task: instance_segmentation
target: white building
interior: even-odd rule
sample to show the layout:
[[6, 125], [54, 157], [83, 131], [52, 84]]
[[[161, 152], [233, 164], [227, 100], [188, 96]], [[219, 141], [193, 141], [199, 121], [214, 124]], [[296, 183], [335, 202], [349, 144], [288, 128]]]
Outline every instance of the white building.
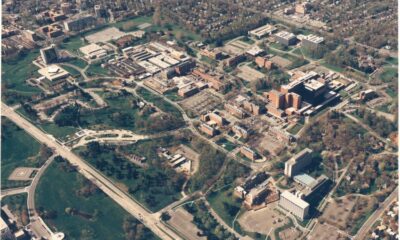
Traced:
[[278, 29], [275, 26], [268, 24], [266, 25], [265, 25], [255, 29], [248, 32], [249, 35], [258, 39], [260, 39], [268, 35], [270, 35], [276, 31]]
[[310, 164], [312, 159], [311, 156], [312, 150], [308, 148], [305, 148], [290, 159], [285, 163], [285, 167], [284, 174], [289, 177], [292, 177], [296, 175], [305, 167]]
[[309, 204], [300, 198], [297, 197], [293, 194], [288, 191], [286, 191], [281, 194], [279, 202], [279, 206], [280, 206], [294, 215], [303, 220], [308, 217], [309, 211]]

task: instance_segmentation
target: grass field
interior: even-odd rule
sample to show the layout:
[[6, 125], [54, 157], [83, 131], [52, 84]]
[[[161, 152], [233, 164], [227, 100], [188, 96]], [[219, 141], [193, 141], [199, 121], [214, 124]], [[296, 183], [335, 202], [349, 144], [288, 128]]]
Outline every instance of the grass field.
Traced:
[[79, 51], [79, 47], [80, 48], [86, 45], [87, 44], [83, 41], [81, 36], [75, 36], [70, 38], [69, 38], [63, 41], [62, 45], [61, 43], [61, 48], [66, 50], [70, 51], [75, 54], [82, 55]]
[[393, 65], [398, 65], [398, 58], [389, 57], [385, 59], [386, 62]]
[[26, 80], [32, 77], [38, 77], [39, 75], [37, 71], [39, 68], [32, 64], [32, 62], [39, 54], [38, 50], [34, 50], [22, 56], [15, 60], [6, 62], [2, 61], [2, 68], [1, 72], [2, 82], [2, 99], [8, 104], [14, 104], [19, 102], [20, 100], [23, 101], [27, 100], [31, 96], [40, 93], [41, 91], [39, 88], [33, 87], [26, 84]]
[[388, 67], [383, 69], [383, 72], [380, 73], [379, 77], [382, 81], [386, 83], [391, 82], [395, 79], [399, 78], [398, 77], [398, 70], [396, 68], [392, 68]]
[[220, 138], [222, 139], [219, 139], [216, 143], [221, 146], [225, 148], [226, 150], [231, 151], [236, 148], [236, 145], [233, 143], [229, 141], [225, 138]]
[[232, 226], [232, 224], [236, 216], [239, 212], [241, 208], [241, 203], [242, 201], [240, 199], [233, 196], [234, 187], [232, 186], [226, 186], [226, 187], [215, 192], [211, 192], [208, 196], [207, 199], [211, 206], [224, 221], [228, 226]]
[[303, 126], [302, 124], [296, 123], [293, 127], [288, 130], [288, 132], [292, 134], [296, 134], [300, 131]]
[[87, 66], [87, 63], [81, 59], [77, 58], [75, 59], [74, 59], [68, 62], [69, 63], [74, 65], [78, 67], [83, 69], [84, 68]]
[[86, 72], [88, 76], [104, 75], [108, 75], [108, 70], [104, 68], [101, 67], [101, 63], [94, 63], [96, 64], [91, 64], [87, 70]]
[[[71, 239], [125, 239], [125, 235], [123, 229], [124, 218], [128, 217], [129, 214], [102, 192], [98, 190], [86, 197], [76, 194], [86, 183], [84, 178], [75, 171], [69, 171], [62, 168], [63, 162], [54, 161], [49, 167], [46, 172], [42, 177], [37, 188], [35, 196], [36, 206], [39, 210], [56, 212], [56, 217], [51, 219], [43, 219], [55, 231], [60, 231], [66, 234], [66, 238]], [[145, 237], [139, 239], [157, 239], [148, 229], [143, 229]], [[66, 210], [68, 208], [75, 209], [79, 212], [76, 214], [68, 214]]]
[[74, 68], [69, 66], [63, 65], [62, 64], [62, 68], [69, 72], [70, 74], [71, 75], [75, 77], [79, 77], [80, 76], [80, 72]]
[[139, 88], [137, 91], [137, 93], [147, 101], [154, 103], [154, 104], [164, 112], [173, 114], [173, 115], [182, 119], [182, 116], [179, 110], [172, 105], [161, 98], [161, 97], [154, 94], [144, 88]]
[[333, 71], [341, 73], [345, 71], [346, 70], [340, 67], [329, 64], [325, 62], [321, 62], [321, 65]]
[[6, 188], [22, 186], [29, 184], [29, 181], [9, 181], [8, 178], [14, 169], [18, 167], [39, 167], [36, 165], [41, 163], [41, 160], [39, 156], [37, 156], [40, 148], [40, 144], [23, 130], [19, 128], [13, 123], [6, 118], [2, 118], [2, 123], [1, 124], [2, 128], [1, 137], [2, 141], [1, 162], [1, 184], [3, 189]]

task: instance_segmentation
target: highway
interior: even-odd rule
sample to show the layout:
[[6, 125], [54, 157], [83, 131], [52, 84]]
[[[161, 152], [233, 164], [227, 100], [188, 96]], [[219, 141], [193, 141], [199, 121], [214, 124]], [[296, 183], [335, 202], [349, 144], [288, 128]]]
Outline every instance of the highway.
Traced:
[[373, 225], [377, 220], [390, 205], [392, 202], [397, 201], [398, 193], [398, 186], [386, 199], [380, 206], [368, 219], [359, 230], [355, 237], [353, 238], [356, 240], [361, 240], [366, 239], [366, 236]]
[[40, 142], [55, 150], [54, 151], [67, 160], [78, 169], [81, 174], [90, 180], [95, 184], [106, 194], [128, 212], [140, 221], [153, 232], [162, 239], [169, 239], [173, 240], [177, 239], [181, 239], [176, 233], [161, 223], [158, 214], [153, 214], [148, 211], [131, 197], [117, 187], [109, 180], [76, 155], [60, 144], [50, 135], [45, 134], [44, 132], [32, 124], [27, 120], [18, 114], [10, 107], [3, 103], [1, 105], [1, 115], [8, 118], [21, 128]]

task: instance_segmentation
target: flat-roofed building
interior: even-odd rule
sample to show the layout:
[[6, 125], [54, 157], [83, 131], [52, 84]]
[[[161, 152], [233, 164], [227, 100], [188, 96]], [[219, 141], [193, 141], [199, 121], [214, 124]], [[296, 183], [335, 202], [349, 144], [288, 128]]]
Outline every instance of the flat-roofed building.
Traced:
[[312, 150], [308, 148], [305, 148], [290, 159], [285, 163], [285, 167], [284, 174], [289, 177], [292, 177], [296, 175], [311, 163], [312, 159], [311, 156]]
[[56, 65], [51, 65], [44, 68], [42, 68], [38, 70], [39, 74], [43, 76], [47, 79], [51, 81], [56, 81], [62, 79], [63, 79], [69, 76], [69, 74], [67, 71], [60, 67]]
[[280, 195], [279, 206], [288, 211], [302, 220], [306, 219], [308, 217], [309, 211], [309, 204], [305, 201], [300, 198], [297, 197], [293, 194], [288, 191], [285, 191]]
[[187, 85], [183, 87], [178, 90], [178, 95], [182, 97], [189, 97], [197, 93], [198, 91], [199, 93], [199, 89], [193, 84], [188, 84], [190, 85]]
[[240, 149], [240, 153], [244, 155], [247, 158], [253, 161], [257, 159], [257, 153], [248, 147], [246, 146], [242, 146]]
[[314, 48], [317, 47], [324, 42], [324, 38], [322, 37], [311, 34], [312, 35], [308, 35], [302, 38], [302, 45], [306, 47]]
[[246, 115], [244, 111], [238, 107], [229, 103], [226, 103], [224, 106], [225, 110], [232, 115], [241, 119], [245, 118]]
[[283, 31], [276, 33], [275, 36], [276, 41], [283, 45], [287, 46], [295, 44], [297, 39], [295, 35], [286, 31]]
[[268, 24], [266, 25], [265, 25], [255, 29], [248, 32], [249, 35], [258, 39], [260, 39], [268, 35], [270, 35], [276, 31], [278, 29], [275, 26]]
[[0, 239], [13, 239], [13, 236], [11, 231], [7, 224], [3, 219], [4, 218], [0, 218]]
[[270, 90], [272, 91], [268, 92], [267, 98], [269, 99], [274, 107], [280, 109], [284, 108], [285, 99], [285, 95], [282, 93], [276, 90]]
[[64, 27], [66, 31], [71, 31], [78, 32], [82, 30], [86, 29], [96, 24], [96, 19], [94, 16], [87, 14], [85, 15], [78, 15], [65, 21], [64, 22]]
[[202, 123], [200, 127], [200, 130], [204, 133], [211, 137], [215, 136], [216, 134], [216, 129], [208, 125], [209, 124]]
[[107, 55], [107, 51], [105, 49], [98, 45], [94, 43], [93, 43], [91, 44], [90, 44], [80, 48], [79, 50], [83, 53], [85, 58], [89, 60], [92, 59], [99, 59], [104, 57]]
[[233, 125], [232, 128], [232, 132], [233, 132], [238, 136], [241, 138], [247, 139], [248, 138], [250, 133], [249, 132], [248, 130], [243, 127], [242, 127], [238, 125]]

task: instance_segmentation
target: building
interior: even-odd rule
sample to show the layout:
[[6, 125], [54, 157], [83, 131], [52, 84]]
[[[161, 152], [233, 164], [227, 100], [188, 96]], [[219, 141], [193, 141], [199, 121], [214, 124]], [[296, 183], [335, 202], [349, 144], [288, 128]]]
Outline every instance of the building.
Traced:
[[197, 68], [193, 70], [192, 74], [197, 77], [199, 77], [208, 83], [210, 87], [218, 91], [224, 91], [227, 87], [228, 84], [225, 82], [222, 75], [211, 74], [207, 73], [202, 69]]
[[219, 126], [222, 126], [226, 123], [226, 119], [224, 117], [220, 116], [218, 112], [212, 112], [210, 113], [204, 114], [201, 116], [201, 120], [205, 122], [207, 122], [211, 121]]
[[39, 74], [43, 76], [48, 80], [52, 82], [55, 82], [59, 80], [64, 79], [69, 76], [69, 73], [67, 71], [56, 65], [51, 65], [46, 67], [38, 70]]
[[63, 35], [64, 34], [63, 30], [61, 26], [57, 24], [51, 24], [53, 25], [48, 25], [41, 28], [40, 31], [48, 37], [51, 38], [55, 38]]
[[189, 84], [181, 88], [179, 88], [178, 93], [179, 96], [184, 97], [189, 97], [199, 92], [199, 89], [193, 84]]
[[310, 6], [311, 5], [307, 2], [302, 2], [304, 3], [300, 3], [295, 5], [295, 9], [294, 10], [296, 14], [299, 14], [304, 15], [308, 13]]
[[45, 65], [50, 65], [48, 64], [56, 63], [58, 60], [58, 54], [55, 45], [51, 45], [51, 46], [44, 48], [40, 49], [40, 51], [41, 57]]
[[288, 191], [285, 191], [280, 195], [279, 206], [288, 211], [302, 220], [306, 219], [308, 217], [309, 211], [309, 204], [305, 201], [300, 198], [297, 197], [293, 194]]
[[286, 31], [283, 31], [276, 33], [275, 36], [276, 41], [281, 44], [287, 46], [295, 44], [297, 40], [296, 36], [292, 33], [290, 33]]
[[225, 103], [224, 106], [225, 110], [232, 115], [238, 118], [242, 119], [246, 117], [246, 115], [244, 111], [238, 107], [229, 103]]
[[246, 139], [248, 138], [250, 134], [248, 130], [243, 127], [242, 127], [238, 125], [233, 125], [232, 128], [232, 132], [234, 133], [241, 138]]
[[253, 207], [257, 205], [263, 205], [271, 203], [276, 201], [279, 200], [279, 192], [273, 184], [268, 180], [266, 180], [260, 184], [256, 187], [251, 189], [245, 196], [244, 199], [244, 203], [245, 205], [248, 209]]
[[371, 89], [367, 89], [369, 90], [361, 91], [359, 94], [360, 99], [364, 101], [366, 101], [370, 100], [374, 98], [379, 95], [373, 90]]
[[268, 35], [270, 35], [276, 31], [278, 29], [274, 26], [269, 24], [262, 26], [253, 30], [249, 31], [248, 34], [249, 35], [255, 38], [260, 39]]
[[3, 219], [4, 218], [0, 218], [0, 239], [13, 239], [13, 235], [10, 229], [7, 224]]
[[247, 158], [253, 161], [257, 159], [257, 153], [248, 147], [246, 146], [242, 146], [240, 149], [240, 153], [246, 157]]
[[34, 31], [29, 30], [25, 30], [22, 32], [22, 36], [29, 40], [30, 41], [35, 42], [40, 40], [40, 39]]
[[62, 13], [66, 15], [71, 13], [72, 12], [71, 3], [65, 2], [61, 3], [61, 6], [60, 6]]
[[80, 48], [79, 50], [83, 53], [85, 58], [88, 60], [95, 59], [99, 59], [104, 57], [107, 56], [107, 51], [102, 47], [94, 43], [90, 44]]
[[224, 61], [225, 66], [232, 67], [234, 67], [240, 63], [246, 60], [246, 56], [244, 54], [240, 54], [229, 58]]
[[285, 95], [282, 93], [276, 90], [272, 90], [268, 93], [267, 97], [271, 102], [274, 107], [280, 109], [284, 108], [285, 102]]
[[265, 68], [269, 70], [270, 70], [274, 67], [273, 62], [264, 57], [261, 57], [259, 56], [255, 58], [255, 63], [261, 68]]
[[176, 73], [178, 73], [180, 75], [184, 75], [188, 73], [196, 66], [196, 62], [192, 60], [188, 60], [178, 64], [175, 68]]
[[324, 38], [311, 34], [312, 35], [308, 35], [302, 38], [302, 46], [310, 48], [315, 48], [319, 46], [324, 42]]
[[317, 179], [315, 179], [310, 176], [306, 174], [299, 174], [301, 175], [297, 175], [294, 177], [294, 181], [298, 183], [303, 187], [300, 191], [296, 193], [296, 196], [300, 197], [302, 199], [306, 200], [306, 201], [310, 199], [314, 196], [317, 195], [321, 195], [321, 192], [323, 192], [323, 188], [328, 184], [325, 184], [329, 181], [328, 177], [324, 175], [320, 175]]
[[209, 124], [202, 123], [200, 127], [200, 130], [204, 133], [211, 137], [215, 136], [217, 132], [216, 133], [216, 129], [208, 125]]
[[210, 58], [214, 60], [219, 60], [223, 59], [224, 55], [223, 55], [222, 51], [215, 49], [210, 50], [206, 49], [204, 49], [200, 51], [200, 54], [203, 56]]
[[71, 31], [78, 32], [80, 31], [88, 28], [91, 27], [96, 24], [96, 19], [91, 15], [79, 15], [75, 17], [69, 19], [65, 21], [64, 22], [64, 26], [66, 31]]
[[253, 115], [256, 116], [260, 115], [264, 109], [260, 106], [250, 101], [246, 101], [248, 100], [244, 101], [243, 102], [243, 109], [244, 109]]
[[296, 175], [311, 163], [312, 159], [311, 156], [312, 150], [308, 148], [305, 148], [290, 159], [285, 163], [285, 167], [284, 174], [289, 177], [292, 177]]

